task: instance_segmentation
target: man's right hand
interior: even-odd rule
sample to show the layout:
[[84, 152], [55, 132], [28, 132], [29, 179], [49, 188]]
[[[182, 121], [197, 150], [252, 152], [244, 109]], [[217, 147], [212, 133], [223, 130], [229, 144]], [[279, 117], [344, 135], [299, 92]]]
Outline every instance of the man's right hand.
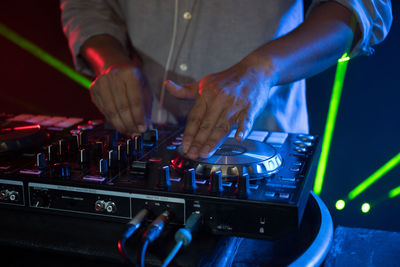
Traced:
[[122, 65], [120, 66], [110, 66], [102, 75], [101, 73], [91, 85], [91, 94], [92, 100], [98, 108], [105, 116], [108, 121], [119, 131], [128, 135], [135, 133], [143, 132], [147, 129], [150, 115], [151, 92], [147, 85], [146, 79], [140, 69], [133, 65]]
[[105, 116], [108, 121], [119, 131], [128, 135], [135, 133], [143, 132], [147, 129], [150, 116], [151, 108], [150, 104], [152, 95], [147, 83], [146, 79], [141, 70], [138, 63], [130, 58], [119, 41], [112, 36], [107, 34], [99, 34], [91, 37], [85, 41], [81, 48], [80, 53], [83, 57], [91, 66], [97, 77], [91, 86], [91, 94], [92, 100], [98, 108]]

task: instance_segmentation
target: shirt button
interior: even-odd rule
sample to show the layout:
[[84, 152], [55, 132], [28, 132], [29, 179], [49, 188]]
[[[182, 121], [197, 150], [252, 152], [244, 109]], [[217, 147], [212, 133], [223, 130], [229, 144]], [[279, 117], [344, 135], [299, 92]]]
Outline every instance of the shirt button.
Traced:
[[193, 17], [192, 16], [190, 12], [184, 12], [183, 17], [184, 19], [189, 20]]
[[181, 71], [187, 71], [188, 67], [187, 64], [183, 63], [182, 64], [181, 63], [179, 67]]

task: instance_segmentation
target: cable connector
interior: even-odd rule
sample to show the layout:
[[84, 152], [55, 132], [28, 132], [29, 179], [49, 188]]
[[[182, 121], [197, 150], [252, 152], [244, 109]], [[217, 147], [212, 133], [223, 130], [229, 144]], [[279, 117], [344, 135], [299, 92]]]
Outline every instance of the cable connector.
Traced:
[[140, 228], [141, 224], [145, 218], [146, 218], [150, 211], [145, 208], [138, 212], [137, 214], [132, 220], [127, 223], [127, 227], [128, 227], [124, 234], [124, 237], [128, 239], [129, 238], [130, 238], [135, 231], [139, 228]]
[[137, 265], [135, 261], [133, 259], [128, 253], [125, 246], [127, 240], [133, 235], [136, 230], [140, 228], [141, 224], [145, 218], [146, 218], [150, 211], [145, 208], [141, 210], [137, 213], [137, 214], [132, 220], [127, 223], [127, 228], [122, 237], [118, 242], [118, 249], [120, 253], [123, 257], [128, 259], [132, 264], [136, 266]]
[[151, 243], [159, 237], [166, 224], [168, 223], [170, 214], [169, 211], [165, 211], [155, 219], [149, 226], [146, 231], [143, 235], [142, 239], [144, 240], [148, 240], [149, 243]]
[[142, 244], [141, 249], [138, 254], [139, 261], [140, 265], [138, 266], [143, 267], [145, 266], [145, 258], [146, 252], [148, 245], [155, 241], [161, 234], [163, 230], [165, 225], [168, 223], [170, 214], [169, 211], [165, 211], [157, 217], [148, 227], [142, 237]]
[[175, 234], [175, 238], [176, 244], [162, 264], [162, 267], [166, 267], [172, 260], [178, 252], [182, 246], [182, 245], [187, 246], [189, 246], [192, 240], [192, 233], [196, 231], [197, 230], [200, 223], [201, 215], [201, 214], [197, 212], [193, 212], [187, 220], [185, 228], [180, 228]]
[[176, 242], [182, 241], [184, 246], [188, 246], [191, 242], [192, 238], [192, 233], [197, 230], [200, 220], [201, 216], [200, 213], [192, 213], [188, 220], [187, 220], [185, 228], [181, 228], [176, 232], [175, 237]]

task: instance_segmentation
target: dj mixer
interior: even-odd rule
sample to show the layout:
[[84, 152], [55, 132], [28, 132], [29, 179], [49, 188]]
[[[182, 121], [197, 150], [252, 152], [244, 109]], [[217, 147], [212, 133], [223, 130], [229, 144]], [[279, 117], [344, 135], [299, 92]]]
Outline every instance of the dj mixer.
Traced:
[[149, 221], [168, 210], [170, 224], [186, 226], [188, 216], [194, 213], [201, 214], [201, 224], [212, 233], [217, 234], [272, 240], [281, 238], [296, 231], [299, 227], [313, 181], [318, 151], [318, 136], [278, 132], [252, 131], [246, 140], [238, 142], [233, 139], [233, 130], [212, 157], [195, 161], [187, 158], [180, 148], [184, 128], [171, 125], [159, 125], [143, 134], [127, 137], [110, 128], [101, 120], [87, 121], [83, 119], [24, 114], [18, 115], [1, 114], [0, 121], [0, 215], [3, 209], [28, 210], [32, 212], [43, 212], [60, 216], [74, 216], [94, 221], [99, 220], [126, 223], [145, 207], [150, 212]]

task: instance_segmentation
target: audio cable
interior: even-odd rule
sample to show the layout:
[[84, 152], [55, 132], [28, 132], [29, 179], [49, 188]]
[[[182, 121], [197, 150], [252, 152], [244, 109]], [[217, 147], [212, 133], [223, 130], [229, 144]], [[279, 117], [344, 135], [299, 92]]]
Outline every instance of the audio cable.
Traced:
[[132, 220], [127, 223], [127, 228], [122, 237], [118, 242], [118, 250], [122, 256], [123, 257], [129, 260], [129, 262], [135, 266], [137, 266], [137, 264], [135, 260], [131, 257], [126, 249], [126, 241], [133, 235], [136, 230], [140, 228], [141, 224], [145, 218], [146, 218], [149, 213], [149, 209], [143, 208], [145, 209], [140, 210], [137, 214]]
[[182, 246], [182, 245], [187, 246], [189, 246], [192, 240], [192, 233], [197, 230], [201, 218], [201, 214], [197, 212], [195, 212], [191, 214], [187, 220], [185, 228], [180, 228], [175, 234], [175, 239], [176, 243], [175, 247], [171, 250], [169, 254], [166, 258], [161, 266], [166, 267], [173, 259], [179, 251]]
[[142, 245], [138, 255], [140, 266], [140, 267], [144, 267], [145, 265], [145, 258], [146, 252], [148, 245], [155, 241], [161, 234], [166, 224], [168, 223], [170, 214], [168, 211], [165, 211], [157, 217], [148, 227], [142, 237]]

